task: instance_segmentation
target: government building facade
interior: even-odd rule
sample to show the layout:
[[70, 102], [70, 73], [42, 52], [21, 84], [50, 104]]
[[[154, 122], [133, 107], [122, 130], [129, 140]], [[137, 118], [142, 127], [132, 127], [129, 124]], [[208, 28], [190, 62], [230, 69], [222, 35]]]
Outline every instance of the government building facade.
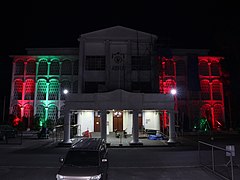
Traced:
[[[120, 26], [115, 26], [104, 29], [80, 35], [79, 40], [79, 47], [73, 48], [28, 48], [26, 55], [12, 55], [13, 62], [11, 95], [10, 104], [10, 113], [20, 120], [24, 119], [25, 127], [32, 129], [37, 117], [41, 126], [48, 121], [57, 126], [60, 119], [64, 119], [64, 142], [70, 143], [71, 125], [77, 125], [77, 135], [80, 135], [87, 130], [91, 132], [100, 132], [101, 137], [107, 139], [108, 134], [115, 131], [125, 131], [133, 137], [131, 143], [139, 143], [139, 132], [147, 129], [154, 130], [170, 135], [170, 141], [174, 141], [175, 130], [191, 131], [198, 126], [200, 119], [206, 119], [210, 129], [215, 130], [225, 125], [224, 90], [223, 75], [220, 62], [225, 58], [210, 56], [208, 49], [171, 49], [161, 48], [158, 44], [158, 36]], [[177, 89], [177, 94], [171, 94], [171, 89]]]

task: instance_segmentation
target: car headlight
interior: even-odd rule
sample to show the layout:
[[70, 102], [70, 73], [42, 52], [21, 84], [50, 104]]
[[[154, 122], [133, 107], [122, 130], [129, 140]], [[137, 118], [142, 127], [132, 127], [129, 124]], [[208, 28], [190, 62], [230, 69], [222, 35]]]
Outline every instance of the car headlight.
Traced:
[[100, 180], [101, 178], [101, 174], [93, 176], [89, 179], [92, 180]]
[[65, 177], [59, 174], [57, 174], [56, 177], [57, 180], [63, 180], [64, 178]]

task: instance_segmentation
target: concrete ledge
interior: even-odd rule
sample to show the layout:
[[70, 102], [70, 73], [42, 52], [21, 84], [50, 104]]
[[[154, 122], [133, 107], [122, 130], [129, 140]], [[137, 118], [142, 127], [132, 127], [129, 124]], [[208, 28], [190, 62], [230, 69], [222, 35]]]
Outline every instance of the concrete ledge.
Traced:
[[129, 145], [132, 146], [143, 146], [143, 143], [141, 142], [130, 142]]

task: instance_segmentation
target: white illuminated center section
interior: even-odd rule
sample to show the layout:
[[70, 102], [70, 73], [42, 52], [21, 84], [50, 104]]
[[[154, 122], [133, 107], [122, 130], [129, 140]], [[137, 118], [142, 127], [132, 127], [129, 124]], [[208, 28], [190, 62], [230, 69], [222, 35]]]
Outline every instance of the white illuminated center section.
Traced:
[[174, 95], [177, 93], [176, 89], [171, 89], [171, 94]]
[[63, 92], [64, 94], [68, 94], [69, 92], [66, 88]]

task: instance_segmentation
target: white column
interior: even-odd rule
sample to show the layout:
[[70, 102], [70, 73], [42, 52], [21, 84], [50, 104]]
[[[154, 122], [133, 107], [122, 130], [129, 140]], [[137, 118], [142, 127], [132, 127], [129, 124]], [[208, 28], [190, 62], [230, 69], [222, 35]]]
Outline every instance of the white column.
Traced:
[[71, 117], [72, 113], [70, 112], [68, 112], [68, 117], [67, 114], [65, 115], [64, 120], [64, 138], [63, 142], [60, 143], [60, 145], [64, 145], [64, 146], [66, 145], [67, 146], [72, 144], [72, 142], [70, 138], [70, 125]]
[[77, 129], [77, 136], [79, 136], [80, 138], [81, 134], [81, 128], [80, 119], [79, 112], [77, 112], [77, 126], [78, 124]]
[[101, 110], [100, 120], [101, 120], [100, 126], [101, 130], [101, 137], [103, 140], [104, 138], [107, 143], [107, 136], [106, 135], [107, 129], [106, 124], [107, 126], [106, 119], [106, 110]]
[[138, 115], [139, 111], [137, 110], [133, 110], [133, 125], [132, 134], [133, 138], [131, 142], [130, 141], [130, 145], [143, 145], [143, 143], [139, 141], [139, 135], [138, 120]]
[[175, 124], [174, 111], [170, 111], [170, 115], [169, 126], [169, 138], [168, 143], [172, 144], [175, 143], [176, 143], [176, 139]]

